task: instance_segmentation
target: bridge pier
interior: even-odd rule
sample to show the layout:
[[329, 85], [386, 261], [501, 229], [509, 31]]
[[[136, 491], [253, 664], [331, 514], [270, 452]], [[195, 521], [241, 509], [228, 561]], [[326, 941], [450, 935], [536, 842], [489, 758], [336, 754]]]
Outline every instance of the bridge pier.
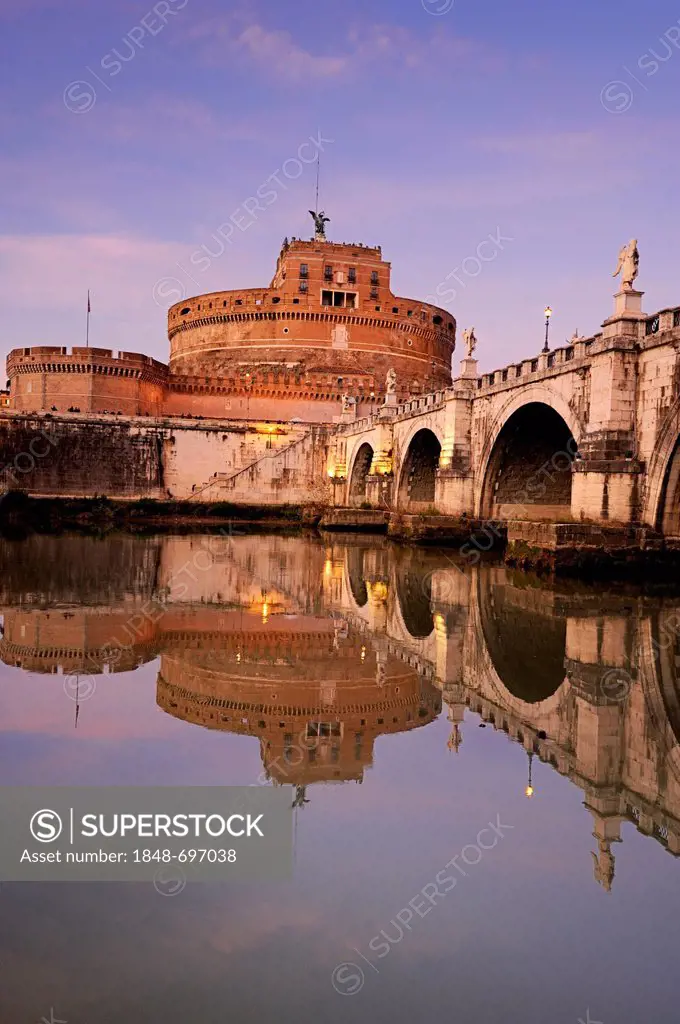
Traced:
[[441, 444], [441, 453], [435, 483], [435, 505], [442, 514], [457, 516], [472, 514], [474, 503], [472, 463], [472, 399], [477, 386], [478, 372], [478, 360], [467, 358], [461, 361], [461, 374], [454, 380], [452, 389], [447, 392], [443, 410], [443, 438]]

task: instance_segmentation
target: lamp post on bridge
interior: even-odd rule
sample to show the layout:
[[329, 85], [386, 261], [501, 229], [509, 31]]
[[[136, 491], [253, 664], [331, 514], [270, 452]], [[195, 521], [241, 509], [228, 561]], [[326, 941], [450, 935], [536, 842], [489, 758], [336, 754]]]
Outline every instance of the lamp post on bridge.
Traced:
[[549, 333], [550, 319], [552, 315], [553, 311], [551, 307], [547, 306], [545, 309], [545, 341], [544, 346], [542, 351], [545, 353], [549, 353]]

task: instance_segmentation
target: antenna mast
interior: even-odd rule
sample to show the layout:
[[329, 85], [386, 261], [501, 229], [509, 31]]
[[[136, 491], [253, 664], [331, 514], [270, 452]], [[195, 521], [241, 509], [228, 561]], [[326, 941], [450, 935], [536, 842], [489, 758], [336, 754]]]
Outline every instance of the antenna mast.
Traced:
[[317, 164], [316, 187], [315, 212], [319, 213], [319, 189], [320, 167], [320, 151], [317, 154]]

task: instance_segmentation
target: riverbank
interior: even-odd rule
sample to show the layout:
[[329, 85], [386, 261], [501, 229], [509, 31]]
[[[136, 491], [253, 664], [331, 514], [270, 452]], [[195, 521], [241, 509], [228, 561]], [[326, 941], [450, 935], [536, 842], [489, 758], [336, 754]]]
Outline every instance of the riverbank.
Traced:
[[7, 535], [72, 531], [101, 534], [116, 529], [134, 533], [187, 532], [219, 529], [237, 532], [294, 532], [304, 528], [329, 533], [379, 534], [404, 545], [454, 547], [467, 565], [477, 565], [485, 555], [494, 554], [516, 569], [547, 575], [590, 579], [675, 580], [680, 573], [680, 538], [666, 538], [648, 527], [569, 522], [493, 521], [478, 518], [404, 513], [377, 509], [327, 508], [322, 505], [209, 503], [145, 499], [129, 501], [99, 497], [33, 497], [20, 492], [7, 492], [0, 501], [0, 529]]
[[178, 533], [214, 528], [229, 528], [243, 532], [249, 529], [273, 531], [317, 527], [323, 513], [323, 508], [297, 505], [246, 505], [223, 502], [213, 504], [145, 499], [134, 501], [113, 500], [104, 496], [90, 498], [68, 497], [31, 497], [19, 492], [8, 492], [0, 501], [0, 528], [6, 533], [26, 532], [57, 533], [65, 530], [102, 533], [114, 529], [123, 529], [136, 533], [173, 531]]

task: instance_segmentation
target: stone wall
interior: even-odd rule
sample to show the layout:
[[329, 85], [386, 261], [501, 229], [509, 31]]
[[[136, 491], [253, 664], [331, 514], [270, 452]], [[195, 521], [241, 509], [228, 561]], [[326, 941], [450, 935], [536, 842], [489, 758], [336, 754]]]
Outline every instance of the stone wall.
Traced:
[[4, 413], [0, 417], [0, 479], [3, 489], [24, 490], [31, 494], [47, 496], [86, 496], [103, 495], [126, 498], [159, 497], [164, 493], [162, 431], [144, 422], [113, 418], [28, 416]]
[[118, 499], [165, 498], [209, 502], [223, 501], [246, 504], [326, 503], [330, 484], [325, 469], [328, 457], [329, 433], [326, 427], [287, 426], [273, 423], [210, 421], [46, 414], [31, 416], [0, 413], [0, 482], [6, 490], [23, 490], [34, 496], [85, 497], [100, 495]]

